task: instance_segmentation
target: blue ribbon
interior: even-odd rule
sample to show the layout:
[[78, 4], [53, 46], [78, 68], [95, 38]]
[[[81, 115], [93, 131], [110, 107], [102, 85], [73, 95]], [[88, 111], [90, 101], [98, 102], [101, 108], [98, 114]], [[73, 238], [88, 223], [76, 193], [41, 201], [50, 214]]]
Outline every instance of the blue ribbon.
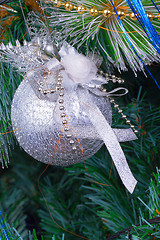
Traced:
[[159, 9], [153, 0], [151, 0], [158, 12], [160, 13], [160, 10]]
[[[1, 213], [0, 211], [0, 216], [1, 218], [0, 223], [2, 227], [4, 233], [7, 240], [9, 240], [9, 239], [6, 229], [5, 225], [2, 214]], [[1, 240], [1, 237], [0, 239]]]
[[[111, 3], [117, 16], [122, 29], [132, 49], [136, 55], [143, 65], [146, 70], [155, 82], [158, 88], [160, 89], [160, 87], [158, 83], [149, 70], [146, 66], [143, 61], [139, 56], [134, 48], [134, 47], [131, 42], [126, 31], [120, 18], [118, 14], [115, 6], [114, 5], [113, 1], [111, 0], [110, 1]], [[131, 9], [133, 8], [134, 9], [133, 13], [137, 15], [137, 13], [132, 5], [133, 4], [131, 4], [132, 8]], [[132, 3], [129, 1], [131, 0], [127, 0], [127, 2]], [[137, 1], [139, 0], [135, 0]]]
[[160, 38], [157, 32], [154, 28], [151, 22], [148, 17], [146, 12], [143, 6], [141, 1], [139, 0], [127, 0], [127, 2], [129, 5], [131, 9], [137, 18], [143, 25], [146, 29], [148, 34], [147, 33], [147, 37], [149, 34], [149, 38], [152, 44], [160, 55]]
[[143, 30], [147, 36], [151, 43], [152, 43], [152, 39], [150, 37], [143, 24], [141, 21], [141, 19], [136, 10], [132, 4], [131, 1], [127, 1], [129, 6], [130, 6], [131, 9], [137, 19]]

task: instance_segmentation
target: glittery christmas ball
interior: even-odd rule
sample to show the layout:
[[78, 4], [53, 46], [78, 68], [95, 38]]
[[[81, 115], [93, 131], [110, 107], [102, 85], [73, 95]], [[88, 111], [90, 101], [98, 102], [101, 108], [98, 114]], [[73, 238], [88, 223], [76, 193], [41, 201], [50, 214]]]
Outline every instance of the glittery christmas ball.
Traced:
[[[31, 156], [36, 159], [47, 164], [49, 163], [53, 165], [59, 165], [63, 166], [78, 163], [89, 158], [99, 150], [103, 144], [103, 142], [91, 122], [85, 111], [86, 106], [82, 102], [78, 100], [81, 93], [84, 90], [80, 87], [75, 90], [67, 89], [64, 88], [63, 93], [59, 91], [51, 99], [45, 100], [39, 99], [27, 79], [24, 79], [21, 83], [16, 92], [12, 103], [11, 114], [12, 125], [14, 130], [18, 129], [15, 134], [20, 146]], [[103, 97], [99, 97], [91, 93], [90, 94], [93, 102], [98, 106], [110, 125], [112, 120], [112, 113], [110, 104], [107, 98]], [[87, 102], [85, 98], [83, 102]]]

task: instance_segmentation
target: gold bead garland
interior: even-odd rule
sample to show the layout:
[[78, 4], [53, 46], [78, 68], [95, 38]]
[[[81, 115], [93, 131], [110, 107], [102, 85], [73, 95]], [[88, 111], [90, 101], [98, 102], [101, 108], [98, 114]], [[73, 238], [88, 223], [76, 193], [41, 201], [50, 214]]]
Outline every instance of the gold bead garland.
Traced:
[[[68, 11], [72, 11], [74, 9], [80, 14], [87, 12], [92, 16], [94, 17], [98, 15], [98, 14], [102, 14], [105, 18], [108, 18], [114, 15], [116, 15], [116, 13], [110, 9], [108, 9], [104, 8], [103, 10], [99, 10], [94, 6], [89, 9], [88, 9], [83, 6], [76, 6], [71, 2], [70, 1], [64, 2], [61, 0], [49, 0], [44, 2], [47, 2], [45, 3], [52, 2], [54, 6], [58, 8], [62, 6]], [[130, 17], [131, 20], [138, 20], [133, 12], [129, 13], [126, 13], [126, 11], [121, 10], [119, 6], [119, 10], [117, 12], [121, 20], [125, 18], [126, 17]], [[159, 21], [160, 19], [160, 14], [155, 15], [151, 12], [147, 12], [147, 15], [148, 17], [151, 21], [155, 19], [156, 17]]]
[[97, 8], [93, 7], [89, 10], [89, 12], [91, 16], [95, 16], [98, 15], [99, 12]]
[[68, 1], [68, 2], [65, 3], [64, 6], [67, 11], [72, 11], [74, 7], [74, 5]]
[[148, 18], [152, 21], [154, 19], [154, 15], [150, 12], [147, 12], [147, 14]]
[[122, 19], [126, 17], [126, 13], [122, 11], [119, 11], [117, 12], [119, 17], [121, 18], [119, 19]]
[[81, 6], [77, 6], [76, 9], [76, 10], [79, 14], [83, 14], [84, 13], [86, 9], [85, 8]]
[[129, 15], [129, 16], [131, 19], [132, 20], [137, 20], [137, 19], [134, 13], [132, 11]]
[[59, 7], [62, 5], [62, 1], [60, 0], [52, 0], [54, 1], [50, 0], [52, 1], [54, 6], [58, 8]]
[[104, 17], [109, 18], [112, 14], [112, 12], [110, 10], [106, 9], [105, 8], [102, 12]]

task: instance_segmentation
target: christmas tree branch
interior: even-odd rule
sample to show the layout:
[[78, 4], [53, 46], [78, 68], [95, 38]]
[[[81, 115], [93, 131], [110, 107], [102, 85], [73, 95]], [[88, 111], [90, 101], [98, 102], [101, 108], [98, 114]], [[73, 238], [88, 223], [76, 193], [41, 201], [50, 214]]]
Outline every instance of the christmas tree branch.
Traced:
[[118, 232], [106, 239], [107, 240], [111, 240], [116, 238], [120, 236], [121, 235], [125, 234], [127, 231], [129, 234], [130, 235], [131, 230], [134, 229], [135, 226], [137, 227], [140, 226], [147, 225], [147, 221], [149, 223], [149, 224], [160, 223], [160, 217], [155, 217], [157, 218], [154, 218], [146, 220], [146, 222], [144, 222], [140, 224], [135, 224], [137, 225], [128, 228], [122, 229], [122, 230]]
[[2, 4], [6, 4], [13, 1], [14, 0], [0, 0], [0, 6]]

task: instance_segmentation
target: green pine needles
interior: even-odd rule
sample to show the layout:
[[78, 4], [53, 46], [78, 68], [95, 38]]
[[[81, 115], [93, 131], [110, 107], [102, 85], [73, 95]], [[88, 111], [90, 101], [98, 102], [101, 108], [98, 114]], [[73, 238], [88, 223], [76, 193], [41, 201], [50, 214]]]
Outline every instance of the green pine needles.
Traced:
[[[9, 225], [3, 217], [0, 211], [0, 239], [3, 240], [15, 240], [20, 239], [18, 240], [23, 240], [26, 238], [22, 238], [22, 235], [20, 235], [16, 228], [12, 226]], [[36, 231], [34, 228], [32, 232], [29, 231], [27, 235], [28, 235], [27, 239], [30, 240], [38, 240]], [[52, 236], [51, 240], [56, 240], [56, 238], [54, 234], [53, 237]], [[39, 237], [39, 240], [44, 240], [44, 238], [42, 235], [40, 239]], [[61, 240], [64, 240], [64, 234], [62, 234], [62, 236]]]
[[[120, 71], [126, 71], [130, 66], [136, 75], [138, 70], [143, 70], [143, 65], [139, 58], [143, 59], [144, 64], [149, 64], [154, 61], [159, 62], [159, 56], [147, 37], [138, 21], [130, 17], [131, 11], [125, 0], [121, 1], [113, 1], [118, 12], [129, 39], [135, 51], [133, 50], [124, 33], [121, 25], [110, 1], [108, 0], [94, 1], [82, 0], [83, 1], [75, 0], [71, 1], [74, 7], [70, 12], [65, 6], [66, 1], [62, 1], [63, 4], [59, 7], [54, 6], [54, 1], [46, 0], [48, 1], [40, 1], [44, 2], [45, 12], [48, 17], [48, 22], [52, 29], [56, 29], [61, 36], [62, 40], [65, 39], [72, 45], [73, 45], [78, 49], [85, 49], [87, 53], [90, 51], [97, 53], [103, 57], [105, 62], [109, 67], [113, 66]], [[142, 0], [145, 10], [156, 16], [158, 13], [152, 2], [148, 1]], [[153, 18], [152, 22], [158, 32], [159, 32], [160, 23], [157, 18]], [[80, 14], [77, 8], [78, 6], [84, 8], [84, 9]], [[104, 9], [110, 12], [106, 16]], [[139, 56], [138, 58], [135, 53], [136, 51]], [[159, 8], [159, 2], [156, 2], [156, 3]]]
[[9, 64], [4, 64], [0, 63], [0, 84], [1, 88], [0, 93], [0, 117], [1, 115], [0, 122], [0, 162], [2, 162], [2, 167], [7, 166], [8, 166], [9, 158], [9, 152], [11, 152], [11, 145], [13, 145], [14, 137], [12, 132], [12, 127], [10, 117], [11, 105], [14, 94], [16, 89], [20, 83], [21, 79], [21, 77], [14, 71], [13, 70]]
[[[137, 197], [136, 193], [132, 198], [119, 188], [111, 188], [95, 186], [92, 183], [91, 186], [86, 186], [87, 182], [86, 180], [75, 177], [69, 177], [65, 174], [61, 181], [56, 183], [54, 187], [49, 179], [51, 175], [45, 179], [45, 186], [41, 186], [44, 192], [51, 212], [55, 220], [61, 223], [62, 226], [73, 231], [73, 230], [89, 239], [104, 239], [108, 240], [115, 239], [143, 239], [147, 240], [160, 238], [160, 211], [159, 207], [160, 191], [160, 171], [157, 167], [157, 172], [153, 174], [149, 187], [146, 191], [145, 197]], [[47, 239], [64, 240], [75, 239], [75, 236], [66, 233], [62, 236], [63, 231], [54, 224], [44, 206], [43, 199], [39, 196], [37, 200], [42, 203], [44, 210], [38, 211], [42, 221], [41, 225], [44, 230], [41, 234], [34, 229], [32, 232], [27, 232], [27, 229], [23, 230], [24, 226], [23, 213], [20, 217], [12, 211], [12, 219], [9, 220], [9, 215], [7, 214], [5, 218], [0, 215], [0, 238], [6, 240], [19, 239], [26, 240]], [[74, 197], [70, 193], [70, 199], [65, 194], [71, 192], [71, 188], [77, 185], [76, 178], [79, 180], [79, 188], [73, 192]], [[16, 202], [17, 208], [21, 211], [19, 207], [22, 206], [22, 201]], [[13, 223], [8, 225], [8, 221]], [[53, 236], [54, 231], [56, 237]]]
[[[12, 128], [10, 115], [11, 109], [11, 105], [14, 94], [22, 79], [20, 75], [7, 63], [2, 63], [1, 61], [0, 66], [0, 162], [2, 162], [2, 167], [8, 166], [9, 159], [9, 155], [11, 152], [12, 147], [15, 140], [12, 132]], [[25, 35], [25, 39], [29, 40], [28, 30], [25, 24], [24, 15], [26, 19], [29, 12], [29, 10], [22, 1], [23, 14], [17, 0], [12, 6], [12, 3], [8, 4], [13, 8], [14, 12], [8, 12], [8, 16], [3, 17], [0, 21], [1, 21], [2, 26], [5, 26], [7, 31], [3, 32], [2, 30], [3, 35], [5, 33], [5, 38], [1, 40], [5, 45], [9, 41], [15, 45], [16, 39], [23, 40]], [[11, 18], [13, 18], [13, 21], [11, 25], [7, 26], [6, 27], [7, 21]]]

